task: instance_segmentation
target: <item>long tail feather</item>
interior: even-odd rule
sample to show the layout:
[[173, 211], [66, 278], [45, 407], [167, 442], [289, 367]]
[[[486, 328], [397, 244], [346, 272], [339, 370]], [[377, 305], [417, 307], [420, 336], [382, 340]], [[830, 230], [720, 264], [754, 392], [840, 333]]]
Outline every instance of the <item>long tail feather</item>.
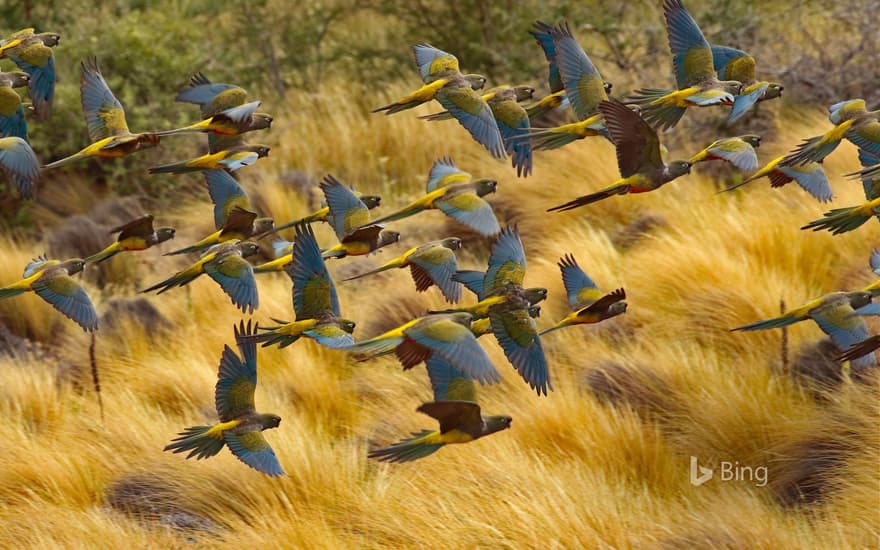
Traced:
[[412, 461], [431, 455], [445, 445], [444, 443], [429, 443], [430, 439], [437, 436], [439, 432], [428, 430], [424, 430], [419, 432], [413, 432], [411, 437], [400, 441], [388, 447], [373, 450], [368, 453], [368, 457], [376, 459], [380, 461], [396, 463]]
[[218, 439], [207, 434], [213, 426], [194, 426], [187, 428], [182, 432], [168, 445], [162, 450], [178, 453], [190, 451], [186, 458], [191, 458], [194, 456], [198, 459], [208, 458], [215, 455], [221, 451], [225, 444], [225, 440], [222, 437]]

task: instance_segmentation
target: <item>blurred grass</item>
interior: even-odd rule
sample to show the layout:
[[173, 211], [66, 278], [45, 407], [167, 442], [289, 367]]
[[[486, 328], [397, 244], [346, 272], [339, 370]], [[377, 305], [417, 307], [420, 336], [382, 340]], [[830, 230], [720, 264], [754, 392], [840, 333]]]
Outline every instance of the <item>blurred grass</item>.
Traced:
[[[839, 237], [797, 229], [829, 208], [860, 203], [861, 186], [839, 176], [857, 166], [855, 151], [847, 142], [824, 163], [837, 198], [822, 206], [793, 184], [773, 190], [764, 179], [733, 193], [716, 194], [720, 183], [740, 178], [725, 166], [704, 166], [655, 193], [620, 197], [562, 215], [543, 210], [617, 178], [614, 150], [603, 140], [587, 140], [536, 157], [535, 176], [519, 181], [507, 163], [491, 159], [456, 123], [427, 124], [414, 116], [435, 111], [434, 106], [391, 117], [367, 114], [368, 109], [404, 93], [414, 84], [404, 58], [406, 80], [352, 82], [330, 72], [317, 90], [292, 89], [282, 102], [263, 96], [277, 123], [266, 136], [273, 153], [240, 175], [255, 204], [280, 221], [301, 217], [317, 204], [295, 181], [317, 182], [326, 172], [384, 198], [380, 213], [393, 211], [421, 192], [432, 160], [450, 154], [462, 169], [499, 180], [499, 193], [489, 198], [504, 222], [518, 223], [529, 260], [527, 283], [551, 289], [538, 325], [548, 326], [566, 312], [556, 259], [570, 251], [602, 288], [626, 287], [630, 311], [599, 326], [567, 328], [543, 339], [557, 391], [540, 399], [524, 385], [490, 337], [481, 340], [505, 378], [501, 384], [479, 391], [484, 410], [514, 416], [513, 429], [469, 445], [450, 447], [416, 464], [389, 466], [366, 460], [367, 450], [434, 423], [414, 409], [431, 395], [422, 367], [404, 373], [392, 359], [359, 364], [306, 340], [284, 350], [260, 350], [257, 408], [283, 417], [281, 428], [265, 433], [289, 476], [275, 480], [248, 469], [226, 451], [208, 461], [190, 461], [160, 450], [183, 426], [214, 421], [213, 390], [221, 348], [232, 343], [232, 327], [241, 317], [212, 281], [201, 278], [187, 288], [147, 297], [161, 317], [147, 317], [143, 308], [123, 308], [102, 324], [96, 343], [107, 422], [101, 423], [87, 373], [89, 337], [33, 295], [0, 302], [0, 322], [11, 334], [38, 342], [40, 348], [0, 351], [0, 546], [59, 547], [364, 547], [860, 548], [877, 546], [880, 439], [877, 385], [848, 384], [818, 400], [778, 371], [780, 333], [730, 334], [728, 328], [775, 315], [783, 298], [791, 307], [825, 292], [859, 287], [873, 281], [866, 258], [879, 239], [876, 222]], [[95, 162], [87, 170], [51, 179], [27, 213], [41, 231], [11, 230], [0, 236], [0, 281], [16, 281], [24, 264], [43, 250], [68, 251], [84, 242], [81, 214], [102, 228], [140, 207], [179, 229], [174, 243], [147, 252], [122, 255], [82, 276], [99, 311], [137, 297], [137, 290], [168, 275], [187, 261], [159, 255], [211, 231], [211, 208], [199, 177], [147, 179], [136, 165], [105, 163], [99, 167], [166, 190], [158, 200], [135, 192], [134, 204], [117, 201], [117, 189], [94, 179]], [[445, 302], [435, 290], [418, 295], [402, 270], [348, 284], [339, 281], [343, 272], [360, 271], [427, 240], [464, 232], [435, 211], [398, 223], [403, 242], [377, 256], [331, 262], [346, 316], [358, 322], [357, 338], [366, 338]], [[765, 140], [758, 157], [767, 161], [828, 126], [820, 107], [786, 100], [762, 104], [759, 120]], [[718, 109], [688, 113], [680, 129], [664, 137], [674, 158], [688, 158], [716, 133], [725, 114]], [[722, 460], [769, 468], [768, 486], [714, 480], [698, 488], [688, 482], [689, 456], [715, 469]], [[290, 281], [281, 273], [259, 278], [261, 305], [255, 319], [290, 318]], [[181, 53], [179, 72], [156, 84], [167, 116], [190, 120], [194, 110], [170, 103], [171, 94], [194, 68], [193, 58]], [[205, 30], [169, 10], [169, 40], [187, 52]], [[470, 237], [460, 257], [461, 267], [484, 269], [489, 241]], [[137, 161], [146, 165], [202, 141], [180, 137]], [[822, 337], [814, 323], [802, 323], [790, 329], [792, 350]], [[594, 381], [598, 371], [615, 373], [616, 406]], [[199, 1], [174, 4], [202, 24], [207, 13]], [[128, 79], [130, 61], [110, 64], [119, 82]], [[226, 80], [240, 67], [208, 64]], [[820, 491], [812, 503], [795, 494], [814, 486]], [[130, 12], [101, 4], [103, 17]], [[73, 65], [61, 69], [69, 85], [75, 84]], [[332, 242], [330, 229], [319, 226], [319, 241]], [[78, 113], [70, 130], [83, 132]], [[83, 14], [77, 24], [98, 25]], [[65, 155], [60, 142], [47, 150]]]
[[[703, 167], [656, 193], [612, 199], [577, 212], [550, 216], [543, 209], [615, 178], [614, 150], [602, 140], [584, 140], [561, 151], [537, 155], [535, 177], [518, 181], [509, 165], [490, 159], [455, 123], [428, 125], [412, 116], [367, 117], [342, 85], [318, 97], [302, 94], [277, 111], [274, 154], [243, 174], [243, 184], [270, 213], [286, 220], [309, 212], [308, 201], [280, 176], [297, 169], [316, 179], [326, 171], [383, 198], [383, 213], [419, 194], [432, 159], [450, 154], [464, 170], [499, 179], [499, 192], [489, 200], [516, 215], [529, 258], [528, 284], [547, 285], [552, 291], [538, 324], [546, 326], [565, 312], [556, 259], [569, 250], [604, 289], [626, 286], [630, 311], [601, 326], [560, 331], [544, 339], [557, 390], [545, 399], [534, 396], [508, 366], [494, 341], [483, 340], [506, 380], [479, 393], [484, 410], [513, 415], [513, 429], [470, 445], [449, 448], [420, 463], [391, 467], [366, 460], [366, 450], [432, 424], [413, 410], [431, 395], [422, 368], [403, 373], [392, 359], [360, 364], [308, 342], [259, 352], [258, 408], [283, 416], [281, 428], [266, 433], [289, 476], [274, 481], [244, 467], [227, 452], [201, 463], [160, 451], [180, 427], [213, 420], [213, 391], [219, 354], [240, 316], [210, 280], [148, 298], [170, 325], [153, 335], [137, 317], [118, 316], [98, 333], [97, 350], [107, 421], [101, 424], [88, 379], [78, 387], [59, 381], [58, 363], [86, 364], [88, 338], [33, 295], [2, 302], [0, 316], [9, 330], [44, 343], [58, 358], [48, 361], [26, 354], [0, 360], [0, 493], [0, 543], [31, 547], [126, 544], [149, 547], [181, 546], [192, 536], [201, 547], [224, 544], [305, 547], [476, 547], [864, 547], [877, 543], [877, 461], [880, 457], [876, 386], [847, 385], [829, 402], [818, 404], [788, 379], [773, 374], [778, 355], [779, 333], [730, 334], [728, 328], [776, 313], [780, 297], [793, 305], [824, 292], [866, 284], [873, 279], [865, 260], [878, 235], [874, 226], [841, 236], [801, 232], [798, 227], [826, 210], [798, 188], [770, 189], [767, 182], [755, 182], [736, 194], [715, 195], [714, 174], [728, 169]], [[345, 314], [359, 322], [359, 339], [378, 333], [387, 316], [401, 321], [444, 302], [438, 293], [415, 294], [406, 273], [397, 272], [352, 284], [338, 283]], [[609, 362], [657, 376], [659, 387], [634, 385], [631, 391], [662, 394], [652, 415], [626, 405], [607, 406], [588, 392], [587, 373]], [[812, 463], [798, 448], [819, 441], [843, 457], [817, 479], [834, 488], [816, 505], [790, 509], [780, 505], [773, 479], [787, 480]], [[713, 481], [697, 489], [687, 482], [689, 455], [712, 467], [724, 460], [770, 467], [770, 485]], [[436, 212], [398, 223], [404, 242], [378, 258], [354, 258], [329, 264], [332, 272], [371, 264], [430, 238], [459, 230]], [[778, 106], [780, 119], [759, 155], [767, 159], [825, 125], [820, 116]], [[178, 224], [177, 242], [189, 241], [210, 228], [210, 204], [194, 183], [196, 199], [162, 215]], [[825, 163], [837, 196], [831, 207], [859, 201], [859, 185], [838, 176], [856, 165], [853, 149], [846, 144]], [[260, 279], [261, 307], [255, 318], [290, 317], [289, 281], [281, 274]], [[179, 264], [153, 250], [113, 260], [137, 271], [141, 286], [164, 276]], [[13, 280], [41, 243], [5, 236], [0, 281]], [[90, 292], [100, 311], [113, 299], [133, 299], [137, 281], [123, 280]], [[612, 239], [645, 215], [663, 222], [619, 249]], [[462, 267], [483, 268], [488, 244], [476, 240], [460, 255]], [[792, 347], [820, 337], [817, 327], [806, 322], [791, 329]], [[174, 525], [175, 514], [209, 520], [209, 533]], [[155, 495], [152, 507], [116, 504], [132, 491]], [[688, 157], [697, 145], [673, 149], [673, 157]], [[722, 113], [703, 110], [688, 117], [721, 117]], [[322, 225], [318, 239], [330, 243], [331, 233]], [[376, 298], [394, 288], [395, 300]]]

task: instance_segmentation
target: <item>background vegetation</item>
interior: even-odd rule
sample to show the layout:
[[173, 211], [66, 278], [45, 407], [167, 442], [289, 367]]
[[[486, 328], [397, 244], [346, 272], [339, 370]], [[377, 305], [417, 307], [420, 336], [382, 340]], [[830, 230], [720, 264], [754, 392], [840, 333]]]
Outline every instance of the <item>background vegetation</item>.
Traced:
[[[391, 360], [361, 364], [307, 342], [259, 353], [258, 409], [283, 416], [281, 427], [266, 434], [289, 476], [268, 480], [226, 453], [199, 463], [160, 450], [183, 426], [213, 421], [213, 390], [219, 356], [240, 316], [210, 280], [146, 299], [136, 291], [182, 266], [185, 260], [161, 257], [155, 250], [117, 257], [83, 276], [103, 319], [95, 344], [106, 416], [101, 420], [89, 372], [89, 337], [33, 295], [0, 304], [0, 546], [147, 547], [221, 546], [360, 547], [584, 547], [857, 548], [878, 546], [880, 423], [876, 384], [853, 383], [827, 358], [828, 348], [814, 324], [797, 325], [789, 333], [791, 361], [782, 368], [779, 331], [743, 335], [726, 329], [777, 313], [782, 298], [791, 306], [828, 291], [860, 287], [873, 280], [866, 257], [879, 240], [876, 223], [839, 237], [797, 229], [827, 209], [793, 186], [771, 190], [764, 179], [735, 194], [715, 194], [720, 186], [741, 177], [724, 167], [706, 166], [655, 194], [613, 199], [572, 213], [548, 216], [545, 208], [617, 177], [613, 150], [602, 140], [588, 140], [537, 157], [534, 177], [518, 181], [507, 164], [490, 159], [455, 123], [428, 125], [413, 114], [385, 117], [366, 113], [417, 84], [407, 46], [424, 40], [458, 54], [464, 66], [500, 81], [544, 86], [543, 57], [526, 32], [532, 20], [566, 18], [618, 95], [637, 85], [669, 85], [669, 59], [658, 2], [636, 1], [618, 9], [605, 2], [387, 2], [232, 2], [182, 1], [152, 2], [0, 2], [0, 25], [8, 31], [30, 25], [61, 32], [57, 105], [50, 125], [31, 125], [35, 150], [45, 162], [79, 150], [87, 139], [79, 105], [77, 62], [96, 54], [135, 131], [164, 128], [195, 120], [195, 110], [172, 99], [196, 69], [216, 80], [243, 84], [277, 119], [272, 131], [258, 139], [272, 145], [270, 157], [241, 175], [259, 209], [286, 222], [316, 205], [314, 182], [327, 172], [383, 198], [388, 210], [419, 193], [432, 160], [448, 153], [467, 171], [499, 179], [499, 193], [490, 199], [503, 221], [519, 223], [529, 260], [528, 284], [549, 286], [551, 294], [539, 323], [547, 326], [566, 311], [556, 260], [571, 251], [600, 286], [627, 289], [630, 312], [600, 326], [567, 329], [545, 338], [557, 391], [541, 399], [521, 383], [490, 338], [482, 340], [506, 379], [479, 394], [484, 410], [513, 415], [513, 429], [410, 465], [388, 466], [366, 460], [367, 449], [433, 424], [414, 409], [431, 395], [421, 367], [405, 373]], [[759, 156], [767, 161], [828, 126], [823, 107], [832, 101], [860, 95], [876, 105], [877, 3], [865, 0], [847, 11], [810, 1], [773, 3], [719, 0], [687, 3], [711, 40], [744, 48], [757, 55], [760, 73], [786, 84], [785, 99], [767, 104], [733, 130], [721, 130], [725, 112], [709, 110], [688, 114], [679, 129], [663, 137], [674, 157], [686, 158], [720, 133], [759, 130], [766, 139]], [[145, 211], [178, 228], [177, 245], [211, 230], [210, 207], [199, 177], [147, 177], [145, 166], [195, 153], [203, 140], [183, 137], [121, 162], [86, 162], [45, 178], [33, 204], [1, 192], [0, 281], [15, 281], [27, 260], [45, 250], [57, 257], [88, 254], [107, 244], [106, 228]], [[345, 314], [358, 322], [357, 337], [368, 337], [442, 303], [437, 293], [416, 294], [406, 273], [395, 272], [339, 286]], [[396, 225], [404, 235], [401, 245], [378, 256], [332, 262], [337, 281], [429, 239], [455, 234], [466, 238], [462, 267], [484, 267], [489, 243], [431, 213]], [[711, 468], [726, 460], [770, 468], [768, 486], [713, 480], [701, 487], [690, 486], [687, 469], [692, 455]], [[854, 149], [845, 143], [825, 164], [836, 194], [832, 208], [860, 202], [861, 187], [839, 175], [857, 167]], [[290, 316], [289, 280], [284, 275], [261, 277], [259, 321]], [[319, 240], [331, 241], [329, 229], [319, 227]]]

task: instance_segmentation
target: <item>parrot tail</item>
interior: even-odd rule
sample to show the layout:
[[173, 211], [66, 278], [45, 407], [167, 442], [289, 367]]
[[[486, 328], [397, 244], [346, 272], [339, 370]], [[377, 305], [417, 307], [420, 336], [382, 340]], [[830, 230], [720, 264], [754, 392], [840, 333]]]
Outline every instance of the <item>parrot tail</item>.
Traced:
[[0, 288], [0, 299], [3, 299], [12, 297], [17, 296], [24, 293], [27, 289], [9, 288]]
[[149, 168], [148, 171], [151, 174], [156, 174], [165, 173], [176, 174], [200, 171], [204, 168], [194, 168], [186, 166], [187, 161], [174, 163]]
[[604, 189], [592, 194], [580, 197], [561, 205], [548, 209], [547, 212], [558, 211], [565, 211], [569, 210], [603, 200], [617, 194], [626, 194], [629, 190], [629, 184], [621, 184]]
[[570, 325], [564, 320], [557, 323], [551, 327], [539, 333], [539, 336], [542, 336], [560, 329], [564, 328]]
[[348, 347], [343, 350], [358, 354], [357, 361], [365, 361], [381, 355], [384, 355], [393, 350], [405, 340], [404, 336], [394, 337], [388, 337], [381, 336], [361, 342]]
[[582, 139], [586, 136], [581, 136], [576, 134], [570, 133], [554, 132], [546, 131], [540, 133], [532, 134], [533, 146], [533, 150], [550, 150], [562, 147], [579, 139]]
[[264, 332], [239, 337], [244, 342], [262, 343], [262, 347], [267, 347], [278, 344], [280, 350], [296, 342], [300, 337], [300, 335], [283, 334], [277, 331], [285, 325], [289, 324], [288, 322], [272, 318], [279, 326], [264, 327], [260, 326], [256, 327]]
[[161, 282], [141, 291], [143, 293], [149, 292], [155, 290], [159, 290], [157, 294], [160, 294], [175, 287], [186, 285], [204, 272], [199, 269], [193, 268], [189, 268]]
[[215, 455], [220, 452], [226, 443], [222, 436], [222, 432], [210, 433], [213, 426], [193, 426], [185, 429], [162, 450], [178, 453], [190, 451], [186, 458], [191, 458], [194, 456], [198, 459], [208, 458]]
[[880, 335], [876, 335], [851, 346], [835, 359], [841, 362], [856, 360], [873, 352], [880, 347]]
[[652, 88], [642, 88], [636, 90], [629, 96], [624, 99], [624, 104], [629, 105], [645, 105], [662, 98], [671, 93], [673, 90]]
[[202, 243], [196, 243], [196, 244], [163, 254], [166, 255], [177, 255], [203, 251], [211, 246], [217, 243], [210, 243], [206, 244]]
[[292, 262], [292, 254], [288, 254], [254, 267], [253, 268], [254, 273], [265, 273], [283, 271], [286, 265]]
[[730, 331], [746, 331], [761, 330], [785, 327], [803, 320], [807, 317], [793, 317], [779, 317], [760, 321], [732, 329]]
[[159, 132], [156, 132], [155, 135], [162, 137], [174, 135], [186, 134], [191, 133], [201, 133], [204, 131], [199, 129], [191, 127], [185, 127], [176, 129]]
[[433, 122], [436, 121], [450, 120], [453, 119], [452, 114], [447, 111], [439, 112], [427, 115], [419, 116], [420, 119]]
[[385, 271], [396, 268], [400, 268], [403, 267], [403, 263], [400, 258], [396, 258], [375, 269], [344, 279], [342, 281], [348, 281], [358, 279], [366, 276]]
[[825, 141], [825, 135], [805, 139], [778, 164], [782, 166], [792, 166], [805, 164], [811, 162], [821, 162], [828, 155], [836, 149], [840, 142], [840, 140]]
[[831, 232], [835, 235], [851, 231], [859, 227], [869, 220], [871, 216], [862, 214], [857, 211], [861, 208], [857, 206], [847, 208], [833, 209], [825, 213], [822, 219], [815, 220], [810, 222], [801, 228], [802, 230], [811, 229], [814, 231], [827, 230]]
[[676, 104], [652, 103], [642, 107], [640, 111], [641, 116], [650, 124], [658, 130], [666, 130], [676, 126], [686, 111], [686, 108], [677, 106]]
[[446, 444], [441, 442], [435, 443], [431, 441], [438, 438], [440, 432], [428, 430], [424, 430], [419, 432], [413, 432], [411, 437], [400, 441], [388, 447], [379, 449], [375, 449], [369, 452], [368, 457], [376, 459], [380, 461], [396, 463], [416, 460], [431, 455]]
[[65, 165], [69, 163], [86, 157], [86, 155], [82, 155], [81, 153], [77, 153], [67, 157], [43, 166], [43, 170], [48, 170], [56, 168]]
[[385, 111], [385, 115], [390, 115], [419, 106], [424, 102], [419, 100], [409, 101], [410, 102], [401, 103], [397, 102], [377, 108], [371, 111], [371, 113], [375, 113]]
[[406, 207], [396, 212], [369, 222], [367, 225], [374, 225], [404, 219], [424, 210], [420, 207]]
[[114, 243], [107, 247], [103, 250], [91, 256], [87, 257], [84, 261], [87, 263], [97, 263], [106, 260], [113, 256], [122, 251], [122, 249], [118, 242], [114, 242]]

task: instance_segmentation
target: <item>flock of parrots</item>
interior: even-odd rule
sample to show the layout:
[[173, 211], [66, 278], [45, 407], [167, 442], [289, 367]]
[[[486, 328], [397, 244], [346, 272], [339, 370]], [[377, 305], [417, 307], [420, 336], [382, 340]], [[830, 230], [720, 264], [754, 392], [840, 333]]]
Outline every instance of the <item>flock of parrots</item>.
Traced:
[[[475, 383], [494, 384], [501, 376], [476, 339], [493, 333], [515, 371], [541, 396], [554, 389], [540, 337], [566, 326], [598, 323], [627, 311], [624, 289], [602, 293], [569, 253], [558, 262], [572, 313], [539, 333], [535, 319], [548, 290], [523, 286], [527, 261], [516, 226], [501, 227], [485, 196], [496, 191], [496, 180], [472, 177], [449, 158], [439, 158], [430, 169], [424, 195], [392, 213], [374, 218], [370, 211], [380, 205], [380, 196], [362, 195], [329, 174], [319, 183], [325, 199], [323, 208], [299, 220], [276, 226], [271, 218], [259, 217], [233, 173], [268, 155], [269, 147], [244, 141], [245, 133], [271, 128], [272, 120], [238, 85], [214, 83], [197, 73], [175, 100], [198, 105], [202, 120], [183, 128], [159, 132], [131, 133], [122, 106], [111, 92], [94, 58], [81, 64], [81, 97], [91, 144], [76, 153], [41, 167], [27, 139], [26, 111], [41, 122], [51, 115], [55, 76], [53, 49], [60, 35], [23, 29], [0, 42], [0, 59], [12, 60], [21, 70], [0, 73], [0, 163], [23, 198], [32, 198], [40, 173], [80, 159], [123, 156], [156, 146], [163, 139], [178, 134], [207, 133], [209, 154], [149, 169], [150, 173], [203, 172], [214, 208], [215, 233], [171, 253], [199, 255], [189, 267], [142, 291], [162, 293], [208, 274], [243, 312], [254, 313], [259, 304], [255, 273], [285, 271], [292, 281], [294, 321], [265, 326], [243, 321], [233, 330], [239, 353], [225, 345], [214, 395], [220, 423], [187, 428], [165, 448], [200, 458], [214, 456], [225, 446], [244, 463], [273, 477], [284, 473], [262, 431], [280, 426], [278, 415], [256, 413], [257, 345], [286, 347], [304, 336], [326, 347], [352, 353], [359, 361], [393, 353], [406, 370], [425, 362], [435, 398], [417, 409], [439, 421], [439, 430], [422, 430], [388, 447], [370, 451], [369, 457], [397, 463], [425, 457], [447, 444], [468, 442], [510, 427], [510, 416], [483, 414], [475, 396]], [[833, 196], [821, 162], [845, 138], [857, 145], [864, 170], [852, 174], [863, 181], [867, 203], [833, 210], [803, 228], [841, 233], [856, 229], [873, 216], [880, 218], [880, 111], [868, 111], [862, 99], [844, 101], [829, 107], [832, 129], [758, 169], [759, 135], [721, 138], [687, 160], [667, 161], [656, 131], [672, 129], [690, 107], [730, 106], [729, 124], [743, 117], [755, 103], [781, 96], [783, 85], [757, 80], [755, 59], [741, 50], [709, 44], [680, 0], [662, 1], [675, 75], [676, 90], [641, 88], [622, 101], [609, 97], [611, 90], [565, 23], [553, 26], [537, 21], [531, 31], [549, 63], [550, 94], [529, 104], [535, 90], [527, 86], [499, 86], [478, 94], [487, 82], [482, 75], [460, 73], [458, 58], [426, 44], [413, 47], [415, 60], [423, 85], [408, 96], [373, 111], [391, 115], [436, 99], [445, 110], [422, 118], [432, 121], [455, 119], [496, 158], [510, 156], [518, 177], [532, 174], [534, 150], [559, 148], [589, 136], [604, 136], [616, 149], [621, 178], [606, 187], [549, 209], [562, 212], [618, 195], [652, 191], [689, 172], [699, 161], [724, 160], [750, 175], [729, 190], [767, 175], [775, 188], [794, 181], [821, 202]], [[494, 241], [485, 271], [459, 269], [455, 253], [463, 244], [456, 236], [422, 244], [352, 280], [385, 270], [409, 268], [418, 292], [436, 286], [451, 308], [429, 313], [375, 337], [355, 342], [353, 321], [346, 319], [325, 260], [367, 254], [399, 241], [400, 235], [383, 224], [435, 209]], [[121, 252], [145, 250], [175, 237], [174, 228], [153, 226], [153, 216], [146, 215], [111, 230], [117, 240], [88, 258], [61, 261], [41, 256], [26, 266], [22, 280], [0, 287], [0, 300], [32, 291], [89, 332], [98, 329], [98, 315], [84, 287], [71, 277], [89, 264], [101, 262]], [[880, 335], [870, 336], [862, 315], [880, 315], [880, 280], [859, 291], [829, 293], [777, 317], [732, 330], [779, 328], [809, 318], [833, 339], [852, 368], [875, 367]], [[294, 227], [293, 242], [274, 236], [271, 261], [254, 266], [246, 259], [260, 251], [256, 240]], [[578, 120], [556, 127], [533, 128], [530, 123], [551, 111], [570, 109]], [[340, 242], [321, 249], [309, 224], [328, 222]], [[460, 305], [463, 287], [476, 296], [472, 305]], [[873, 252], [870, 265], [880, 276], [880, 252]], [[28, 86], [29, 105], [13, 88]]]

